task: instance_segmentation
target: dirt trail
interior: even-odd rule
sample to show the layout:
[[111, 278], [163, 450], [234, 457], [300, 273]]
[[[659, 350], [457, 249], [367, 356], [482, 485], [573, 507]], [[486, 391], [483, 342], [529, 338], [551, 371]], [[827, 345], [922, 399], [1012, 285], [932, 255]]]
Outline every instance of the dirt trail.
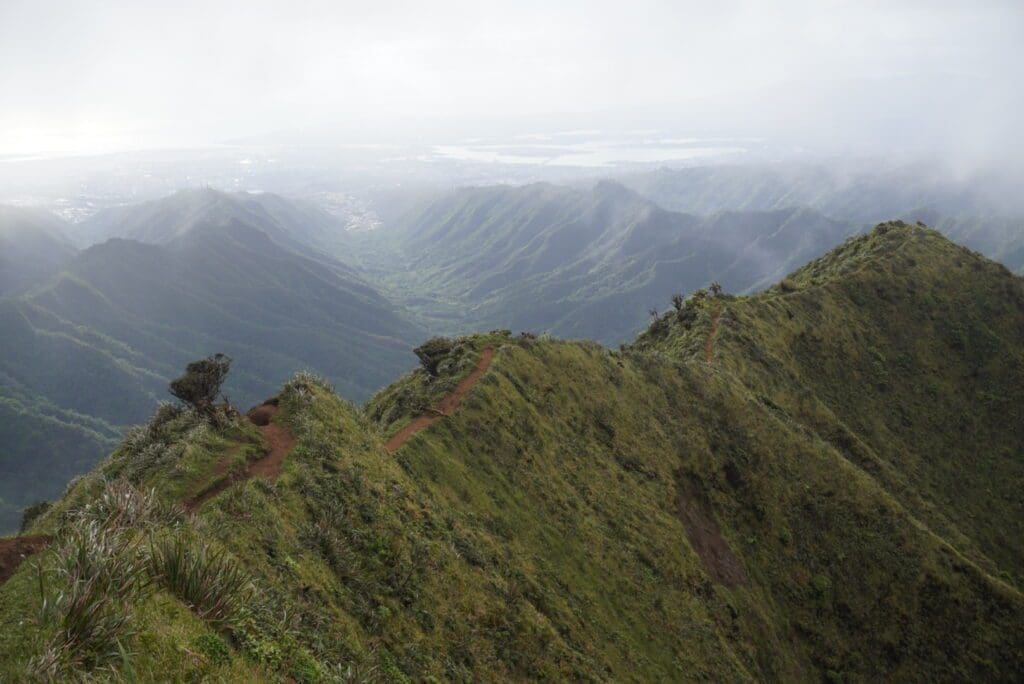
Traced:
[[22, 562], [32, 555], [45, 549], [51, 541], [51, 536], [23, 536], [10, 538], [0, 538], [0, 584], [2, 584], [14, 574]]
[[[271, 419], [278, 409], [275, 403], [269, 402], [251, 409], [248, 415], [250, 420], [258, 426], [268, 446], [266, 454], [259, 459], [247, 465], [244, 470], [232, 473], [227, 473], [238, 448], [231, 449], [215, 466], [212, 472], [214, 476], [222, 476], [205, 489], [184, 503], [186, 510], [195, 511], [204, 503], [237, 482], [257, 476], [274, 481], [280, 474], [282, 462], [295, 444], [295, 438], [286, 427], [272, 423]], [[9, 579], [27, 557], [45, 549], [51, 541], [50, 536], [25, 536], [9, 538], [0, 538], [0, 585]]]
[[[295, 444], [295, 439], [288, 429], [270, 421], [279, 408], [273, 400], [250, 410], [247, 415], [251, 421], [259, 427], [268, 447], [266, 454], [259, 459], [247, 465], [244, 470], [235, 472], [215, 481], [205, 489], [185, 502], [184, 507], [189, 511], [195, 511], [205, 502], [221, 493], [234, 483], [258, 476], [274, 481], [280, 474], [283, 461]], [[213, 473], [217, 475], [227, 472], [234, 454], [233, 450], [223, 457], [214, 468]]]
[[718, 333], [719, 321], [722, 311], [722, 305], [718, 304], [713, 313], [710, 328], [705, 343], [705, 360], [709, 365], [713, 365], [714, 361], [714, 344]]
[[493, 358], [494, 352], [493, 347], [488, 346], [482, 352], [480, 360], [474, 370], [459, 382], [455, 389], [440, 402], [436, 409], [436, 413], [417, 417], [389, 439], [384, 447], [390, 452], [396, 451], [415, 434], [437, 421], [452, 414], [479, 379], [485, 374]]

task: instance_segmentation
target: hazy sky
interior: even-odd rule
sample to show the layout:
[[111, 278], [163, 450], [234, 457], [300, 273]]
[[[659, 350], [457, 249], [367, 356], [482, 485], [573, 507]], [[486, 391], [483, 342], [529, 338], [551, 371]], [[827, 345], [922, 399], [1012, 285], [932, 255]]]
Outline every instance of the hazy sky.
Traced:
[[950, 144], [974, 151], [1006, 149], [1003, 138], [1015, 129], [1024, 86], [1024, 0], [830, 2], [826, 0], [763, 2], [594, 2], [446, 2], [309, 2], [125, 1], [63, 2], [0, 0], [0, 154], [99, 151], [206, 143], [285, 130], [335, 131], [349, 141], [383, 142], [421, 136], [504, 134], [574, 126], [672, 126], [726, 134], [807, 135], [809, 145], [837, 139], [854, 144], [880, 136], [955, 139]]

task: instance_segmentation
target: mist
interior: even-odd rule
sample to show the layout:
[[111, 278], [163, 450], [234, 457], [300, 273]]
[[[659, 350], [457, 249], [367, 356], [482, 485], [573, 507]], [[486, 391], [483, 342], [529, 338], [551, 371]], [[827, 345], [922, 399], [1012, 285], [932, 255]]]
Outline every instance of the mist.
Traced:
[[793, 150], [842, 155], [931, 156], [969, 167], [1019, 156], [1022, 150], [1016, 117], [1022, 103], [1024, 10], [1018, 2], [794, 2], [772, 3], [593, 2], [489, 4], [465, 2], [412, 3], [234, 2], [131, 3], [29, 2], [7, 0], [0, 11], [0, 155], [98, 154], [134, 150], [207, 146], [241, 140], [273, 140], [307, 144], [435, 144], [580, 129], [613, 132], [650, 130], [697, 136], [726, 136], [764, 139]]

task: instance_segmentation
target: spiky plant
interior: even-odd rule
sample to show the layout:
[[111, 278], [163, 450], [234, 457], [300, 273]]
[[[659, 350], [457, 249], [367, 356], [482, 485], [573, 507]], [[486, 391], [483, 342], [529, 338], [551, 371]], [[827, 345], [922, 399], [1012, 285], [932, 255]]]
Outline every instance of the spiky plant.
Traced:
[[38, 565], [42, 621], [57, 627], [44, 652], [31, 665], [34, 675], [44, 678], [59, 678], [75, 670], [88, 670], [118, 659], [124, 652], [123, 643], [132, 633], [132, 606], [147, 589], [149, 582], [145, 560], [133, 538], [120, 529], [105, 526], [96, 521], [84, 521], [69, 528], [53, 549], [51, 566]]
[[238, 619], [251, 593], [251, 586], [248, 576], [234, 559], [209, 545], [192, 541], [184, 535], [179, 534], [152, 539], [150, 545], [150, 571], [154, 579], [187, 604], [201, 618], [220, 628], [228, 628]]

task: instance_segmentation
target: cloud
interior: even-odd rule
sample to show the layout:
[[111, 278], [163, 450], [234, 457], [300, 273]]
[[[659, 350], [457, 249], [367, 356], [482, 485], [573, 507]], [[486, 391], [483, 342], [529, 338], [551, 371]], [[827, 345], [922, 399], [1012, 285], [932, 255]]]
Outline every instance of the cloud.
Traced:
[[74, 149], [199, 144], [281, 130], [320, 128], [381, 142], [398, 137], [525, 132], [541, 121], [550, 127], [665, 124], [703, 128], [723, 120], [746, 130], [797, 135], [806, 125], [809, 105], [843, 128], [838, 137], [863, 140], [857, 129], [867, 113], [870, 126], [884, 126], [887, 103], [836, 90], [835, 83], [903, 83], [916, 98], [950, 75], [958, 79], [958, 97], [978, 104], [970, 113], [921, 110], [922, 129], [949, 132], [962, 114], [972, 136], [990, 122], [1013, 127], [1005, 113], [1021, 93], [1024, 12], [1018, 2], [569, 2], [250, 2], [100, 3], [5, 0], [0, 9], [0, 153], [44, 151], [40, 147]]

